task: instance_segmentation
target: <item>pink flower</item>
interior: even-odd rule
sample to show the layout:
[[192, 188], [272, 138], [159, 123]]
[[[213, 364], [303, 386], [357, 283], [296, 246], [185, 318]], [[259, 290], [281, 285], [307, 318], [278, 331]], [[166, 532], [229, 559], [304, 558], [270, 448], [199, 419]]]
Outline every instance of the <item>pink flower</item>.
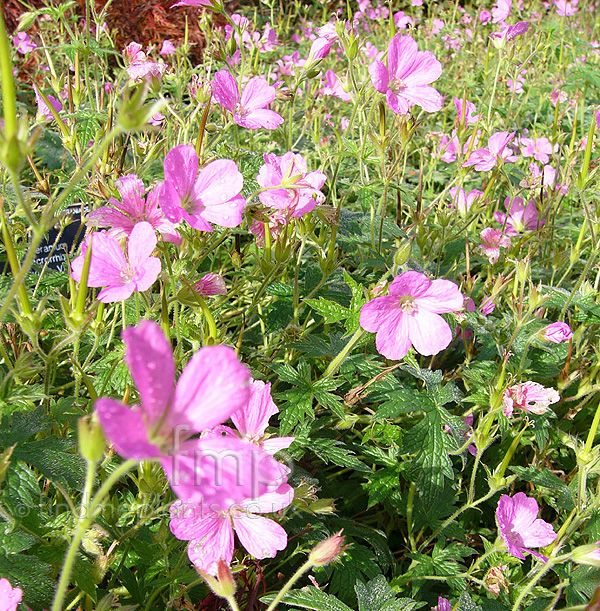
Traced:
[[0, 578], [0, 611], [16, 611], [18, 605], [22, 599], [22, 590], [17, 587], [13, 588], [10, 582], [4, 578]]
[[389, 288], [389, 295], [375, 298], [361, 307], [360, 324], [363, 329], [376, 333], [376, 346], [380, 354], [390, 359], [402, 359], [407, 353], [412, 345], [418, 353], [425, 355], [434, 355], [447, 347], [452, 340], [452, 332], [450, 326], [439, 314], [457, 311], [462, 308], [464, 299], [456, 284], [448, 280], [438, 279], [431, 281], [424, 274], [414, 271], [406, 271], [395, 277]]
[[97, 209], [88, 215], [88, 224], [95, 227], [111, 228], [106, 235], [118, 239], [129, 236], [137, 223], [146, 221], [163, 236], [163, 240], [177, 244], [181, 243], [181, 239], [174, 226], [164, 215], [158, 204], [158, 193], [156, 189], [152, 191], [145, 197], [145, 188], [143, 182], [134, 174], [128, 174], [117, 180], [116, 185], [121, 196], [122, 202], [110, 197], [109, 202], [113, 207], [104, 206]]
[[87, 283], [88, 287], [105, 287], [96, 298], [101, 302], [108, 303], [122, 301], [128, 298], [135, 291], [146, 291], [154, 284], [161, 270], [161, 262], [159, 258], [151, 256], [157, 244], [157, 240], [153, 227], [147, 222], [140, 222], [133, 227], [127, 243], [127, 259], [118, 241], [102, 232], [97, 232], [87, 237], [82, 246], [82, 253], [73, 260], [71, 277], [80, 283], [87, 250], [91, 244], [92, 252]]
[[507, 146], [514, 136], [515, 132], [505, 132], [497, 132], [488, 139], [488, 147], [474, 150], [466, 161], [462, 165], [462, 167], [474, 166], [474, 169], [480, 171], [488, 171], [495, 167], [501, 161], [507, 161], [511, 162], [517, 159], [513, 154], [511, 149]]
[[511, 417], [515, 407], [539, 415], [545, 413], [550, 405], [559, 401], [560, 397], [557, 391], [552, 388], [547, 388], [535, 382], [530, 381], [517, 384], [505, 390], [503, 394], [504, 413], [507, 417]]
[[[34, 89], [37, 106], [37, 111], [38, 117], [42, 117], [47, 120], [54, 120], [54, 116], [41, 96], [37, 87], [34, 84]], [[62, 103], [53, 96], [48, 94], [46, 97], [54, 109], [58, 114], [62, 109]]]
[[208, 273], [201, 278], [193, 287], [194, 290], [202, 296], [225, 295], [227, 294], [227, 290], [225, 282], [221, 275], [213, 273]]
[[216, 576], [219, 559], [230, 565], [234, 550], [234, 530], [245, 549], [254, 557], [258, 559], [275, 557], [277, 553], [287, 547], [287, 535], [284, 529], [273, 520], [256, 514], [278, 512], [291, 503], [294, 495], [289, 493], [290, 486], [283, 484], [284, 493], [277, 492], [269, 492], [257, 498], [248, 498], [222, 509], [210, 508], [203, 503], [195, 505], [187, 504], [177, 501], [171, 506], [170, 530], [178, 539], [189, 540], [188, 555], [193, 564], [199, 569]]
[[503, 21], [510, 15], [512, 6], [512, 0], [497, 0], [495, 7], [492, 10], [492, 18], [493, 23], [497, 23]]
[[500, 248], [509, 248], [511, 244], [511, 240], [500, 231], [490, 228], [484, 228], [481, 233], [480, 236], [483, 242], [480, 247], [484, 254], [488, 257], [490, 264], [494, 264], [498, 261], [500, 254]]
[[486, 24], [490, 22], [492, 19], [492, 13], [486, 10], [482, 10], [479, 15], [479, 19], [482, 24]]
[[38, 44], [34, 43], [26, 32], [20, 32], [15, 35], [13, 39], [13, 44], [19, 54], [26, 54], [36, 49]]
[[438, 602], [437, 606], [433, 607], [431, 611], [452, 611], [452, 606], [449, 600], [443, 597], [438, 597]]
[[475, 115], [476, 109], [475, 105], [471, 102], [465, 99], [458, 98], [454, 97], [453, 101], [457, 111], [459, 123], [463, 123], [467, 125], [475, 124], [479, 118], [479, 115]]
[[477, 189], [472, 189], [467, 195], [464, 189], [456, 187], [450, 188], [450, 193], [453, 198], [454, 205], [461, 216], [465, 216], [475, 201], [483, 196], [483, 192]]
[[336, 74], [331, 70], [327, 70], [325, 74], [325, 86], [320, 91], [321, 95], [337, 97], [344, 101], [351, 101], [351, 96], [343, 88], [341, 83]]
[[535, 231], [541, 228], [545, 223], [545, 219], [540, 219], [537, 209], [533, 200], [528, 201], [527, 206], [523, 206], [523, 198], [517, 197], [511, 198], [507, 197], [504, 203], [507, 213], [499, 212], [494, 212], [494, 219], [504, 226], [504, 232], [510, 236], [516, 236], [526, 231]]
[[549, 325], [544, 329], [543, 336], [544, 339], [552, 343], [561, 343], [569, 340], [573, 337], [573, 333], [569, 325], [563, 322], [556, 322]]
[[240, 194], [243, 187], [243, 177], [233, 160], [220, 159], [213, 161], [198, 171], [198, 157], [194, 147], [190, 145], [179, 145], [170, 150], [165, 157], [164, 164], [165, 180], [159, 188], [159, 202], [167, 218], [175, 224], [184, 220], [191, 226], [201, 231], [212, 231], [211, 222], [225, 227], [235, 227], [241, 224], [243, 212], [246, 202]]
[[528, 552], [545, 561], [546, 557], [528, 548], [535, 547], [543, 547], [553, 542], [557, 536], [553, 529], [552, 525], [537, 517], [539, 508], [536, 500], [520, 492], [511, 497], [507, 495], [502, 495], [499, 500], [496, 512], [496, 516], [501, 536], [511, 555], [521, 559], [525, 559], [523, 552]]
[[171, 8], [182, 6], [201, 7], [206, 7], [213, 8], [215, 4], [219, 3], [215, 0], [213, 3], [213, 0], [181, 0], [174, 5], [173, 4]]
[[493, 312], [496, 306], [495, 302], [495, 298], [493, 295], [488, 297], [480, 303], [478, 310], [485, 316], [486, 316]]
[[391, 110], [398, 114], [407, 114], [411, 106], [416, 105], [421, 106], [427, 113], [441, 110], [443, 103], [442, 97], [438, 91], [428, 84], [438, 79], [442, 72], [442, 65], [435, 57], [433, 53], [428, 51], [418, 51], [417, 44], [411, 36], [403, 36], [398, 34], [389, 42], [387, 58], [388, 66], [377, 60], [373, 61], [369, 67], [369, 71], [373, 85], [378, 92], [386, 94], [387, 103]]
[[570, 16], [574, 15], [577, 10], [577, 6], [580, 0], [570, 0], [572, 1], [564, 0], [554, 0], [554, 4], [556, 8], [556, 11], [559, 16]]
[[283, 121], [283, 117], [266, 107], [275, 99], [276, 91], [264, 78], [257, 76], [250, 79], [244, 87], [240, 98], [237, 82], [227, 70], [220, 70], [216, 74], [212, 83], [213, 97], [219, 104], [233, 114], [233, 121], [237, 124], [248, 129], [257, 129], [263, 127], [267, 129], [276, 129]]
[[176, 49], [172, 42], [169, 40], [164, 40], [160, 51], [160, 55], [167, 56], [172, 55], [176, 53]]
[[547, 164], [549, 161], [549, 156], [558, 150], [558, 144], [553, 147], [548, 139], [544, 137], [538, 138], [520, 138], [521, 152], [524, 158], [533, 156], [535, 159], [543, 164]]
[[326, 180], [326, 175], [318, 171], [308, 172], [306, 161], [303, 157], [290, 151], [281, 157], [272, 153], [264, 155], [265, 163], [261, 168], [256, 179], [259, 185], [266, 190], [259, 193], [259, 199], [266, 206], [279, 209], [288, 209], [293, 217], [299, 217], [313, 210], [317, 203], [322, 203], [326, 198], [320, 190]]
[[325, 37], [319, 37], [314, 40], [312, 44], [307, 58], [306, 63], [311, 65], [328, 56], [331, 48], [336, 39], [337, 38]]
[[148, 60], [139, 43], [131, 42], [123, 49], [123, 54], [128, 63], [127, 70], [129, 78], [135, 81], [139, 81], [145, 79], [151, 81], [153, 77], [159, 79], [161, 78], [166, 69], [166, 65]]

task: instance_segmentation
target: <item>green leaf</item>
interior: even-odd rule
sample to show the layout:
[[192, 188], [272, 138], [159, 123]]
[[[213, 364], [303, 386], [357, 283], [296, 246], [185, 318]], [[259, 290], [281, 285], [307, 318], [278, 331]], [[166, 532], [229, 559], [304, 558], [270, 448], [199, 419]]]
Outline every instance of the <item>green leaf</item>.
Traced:
[[25, 440], [37, 433], [47, 429], [51, 426], [47, 421], [46, 413], [43, 407], [39, 407], [35, 409], [27, 412], [15, 412], [11, 417], [5, 416], [0, 425], [0, 430], [2, 433], [1, 441], [3, 446], [6, 447]]
[[333, 439], [315, 438], [311, 438], [309, 442], [308, 447], [320, 458], [326, 462], [330, 462], [339, 466], [348, 467], [358, 471], [371, 473], [371, 469], [366, 465], [355, 457], [353, 452], [347, 446], [341, 442]]
[[[288, 605], [295, 605], [303, 609], [307, 609], [315, 611], [353, 611], [333, 595], [328, 594], [313, 586], [307, 586], [299, 590], [290, 590], [284, 597], [281, 602]], [[275, 598], [274, 594], [261, 598], [261, 602], [270, 603]]]
[[379, 502], [391, 501], [392, 504], [397, 507], [400, 505], [402, 497], [400, 489], [400, 465], [390, 467], [385, 467], [377, 471], [369, 476], [368, 482], [362, 484], [363, 488], [368, 491], [369, 499], [367, 508], [370, 508]]
[[293, 288], [291, 285], [280, 282], [273, 282], [266, 287], [265, 291], [268, 295], [284, 297], [293, 297]]
[[422, 602], [418, 602], [408, 598], [396, 599], [396, 594], [388, 584], [383, 575], [378, 575], [376, 578], [366, 583], [357, 582], [355, 586], [355, 591], [357, 596], [359, 611], [410, 611], [423, 606], [427, 603]]
[[351, 312], [346, 308], [332, 301], [320, 297], [317, 299], [305, 299], [304, 301], [319, 314], [323, 317], [326, 324], [330, 324], [347, 319]]
[[412, 389], [400, 387], [392, 392], [387, 394], [390, 398], [382, 404], [375, 414], [376, 419], [397, 418], [400, 414], [432, 409], [433, 403], [429, 397]]
[[473, 602], [471, 596], [467, 591], [462, 592], [460, 597], [458, 606], [456, 611], [482, 611], [482, 607], [479, 605]]
[[32, 547], [36, 541], [35, 537], [27, 533], [17, 530], [11, 531], [11, 526], [7, 523], [0, 523], [0, 549], [2, 549], [5, 554], [10, 554], [24, 551]]
[[57, 581], [46, 576], [52, 571], [52, 566], [31, 555], [11, 554], [5, 555], [0, 552], [0, 575], [8, 579], [14, 587], [20, 587], [23, 591], [23, 602], [35, 611], [40, 611], [50, 608]]

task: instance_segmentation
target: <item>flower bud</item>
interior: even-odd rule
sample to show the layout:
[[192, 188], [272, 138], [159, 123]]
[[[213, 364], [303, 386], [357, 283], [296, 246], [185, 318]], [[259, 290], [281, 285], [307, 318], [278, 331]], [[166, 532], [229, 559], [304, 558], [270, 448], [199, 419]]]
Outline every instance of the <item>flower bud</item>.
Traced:
[[236, 589], [236, 585], [229, 567], [222, 559], [219, 558], [217, 578], [197, 568], [199, 574], [200, 574], [214, 594], [222, 598], [231, 598], [235, 593]]
[[571, 560], [577, 563], [591, 566], [600, 567], [600, 540], [594, 544], [587, 545], [576, 547], [571, 554]]
[[325, 540], [316, 545], [310, 553], [309, 560], [314, 566], [325, 566], [338, 559], [347, 546], [343, 546], [344, 538], [341, 533], [344, 531], [340, 531], [340, 532]]
[[101, 460], [104, 454], [105, 444], [106, 446], [102, 428], [95, 414], [88, 417], [84, 416], [78, 420], [78, 433], [79, 451], [86, 461], [91, 462], [97, 462]]
[[507, 594], [509, 591], [506, 579], [503, 572], [507, 568], [506, 564], [501, 566], [494, 566], [490, 568], [484, 579], [485, 585], [489, 591], [496, 595], [500, 594], [501, 589], [504, 589]]
[[400, 246], [394, 255], [394, 264], [400, 266], [404, 265], [408, 260], [411, 254], [412, 246], [411, 242], [407, 238]]

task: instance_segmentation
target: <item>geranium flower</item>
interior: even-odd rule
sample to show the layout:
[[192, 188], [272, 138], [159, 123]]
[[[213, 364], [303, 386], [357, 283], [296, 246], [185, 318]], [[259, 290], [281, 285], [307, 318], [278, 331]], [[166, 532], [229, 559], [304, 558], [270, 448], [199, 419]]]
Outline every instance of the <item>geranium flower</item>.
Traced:
[[227, 290], [225, 282], [221, 275], [213, 273], [207, 273], [197, 283], [193, 285], [193, 289], [202, 296], [225, 295], [227, 294]]
[[456, 311], [462, 308], [464, 299], [457, 285], [451, 281], [440, 279], [430, 281], [424, 274], [414, 271], [408, 271], [396, 276], [389, 288], [389, 295], [375, 298], [361, 307], [360, 324], [363, 329], [376, 333], [376, 348], [384, 357], [391, 359], [402, 359], [407, 353], [412, 345], [418, 353], [425, 355], [433, 355], [438, 353], [449, 345], [452, 339], [451, 326], [438, 314]]
[[166, 39], [163, 42], [161, 49], [159, 53], [163, 56], [168, 56], [172, 55], [176, 53], [176, 49], [172, 42], [170, 40]]
[[373, 61], [369, 67], [369, 71], [373, 85], [378, 92], [386, 94], [386, 101], [391, 110], [398, 114], [407, 114], [411, 106], [418, 105], [428, 112], [438, 111], [442, 108], [443, 100], [439, 92], [428, 84], [438, 79], [442, 72], [442, 65], [435, 57], [433, 53], [428, 51], [418, 51], [417, 43], [412, 37], [396, 34], [389, 43], [387, 57], [388, 66], [378, 60]]
[[512, 6], [512, 0], [497, 0], [496, 4], [492, 10], [492, 22], [497, 23], [503, 21], [510, 15]]
[[123, 54], [128, 63], [126, 70], [130, 79], [137, 81], [144, 79], [151, 81], [153, 77], [157, 79], [161, 78], [166, 69], [166, 64], [155, 62], [148, 60], [139, 43], [131, 42], [123, 49]]
[[512, 150], [507, 146], [514, 136], [515, 132], [505, 132], [497, 132], [488, 139], [488, 147], [474, 150], [470, 155], [467, 161], [462, 164], [462, 167], [474, 166], [474, 169], [478, 171], [488, 171], [495, 167], [501, 161], [506, 161], [510, 162], [518, 160], [513, 154]]
[[92, 248], [87, 287], [106, 287], [98, 294], [97, 299], [102, 302], [107, 303], [122, 301], [128, 298], [135, 291], [146, 291], [154, 284], [161, 270], [161, 262], [159, 258], [151, 256], [157, 244], [156, 232], [148, 222], [140, 222], [133, 227], [127, 243], [127, 259], [118, 241], [103, 232], [97, 232], [87, 237], [82, 246], [82, 253], [73, 260], [71, 277], [80, 283], [86, 254], [91, 242]]
[[266, 190], [259, 193], [259, 199], [266, 206], [278, 209], [288, 209], [293, 217], [299, 217], [313, 210], [317, 203], [322, 203], [326, 198], [320, 190], [326, 180], [326, 175], [318, 171], [308, 172], [306, 160], [300, 155], [290, 151], [281, 157], [272, 153], [264, 155], [265, 164], [260, 169], [256, 179], [259, 185]]
[[38, 45], [30, 39], [29, 35], [25, 32], [18, 32], [13, 39], [13, 44], [18, 53], [22, 54], [26, 54], [36, 49]]
[[546, 327], [543, 332], [543, 339], [552, 343], [561, 343], [569, 340], [573, 337], [573, 333], [569, 325], [564, 322], [555, 322]]
[[450, 193], [453, 199], [452, 207], [455, 207], [461, 216], [465, 216], [475, 201], [479, 198], [483, 196], [483, 192], [477, 189], [473, 189], [467, 194], [463, 188], [454, 187], [450, 189]]
[[539, 415], [545, 413], [550, 405], [559, 401], [560, 397], [557, 391], [552, 388], [547, 388], [536, 382], [529, 381], [514, 385], [504, 391], [503, 395], [504, 413], [507, 417], [511, 417], [515, 407]]
[[20, 588], [16, 587], [13, 588], [10, 582], [5, 578], [0, 578], [0, 611], [16, 611], [18, 605], [21, 601], [23, 592]]
[[549, 156], [558, 150], [558, 144], [553, 147], [548, 139], [544, 137], [536, 138], [520, 138], [521, 154], [525, 157], [532, 157], [543, 164], [547, 164], [549, 161]]
[[510, 237], [504, 235], [501, 231], [490, 228], [484, 228], [481, 233], [480, 236], [483, 242], [480, 247], [484, 254], [488, 257], [490, 264], [494, 264], [498, 261], [500, 254], [500, 248], [509, 248], [511, 244]]
[[464, 121], [464, 125], [471, 125], [477, 123], [479, 115], [474, 114], [476, 111], [476, 106], [471, 102], [465, 99], [458, 98], [454, 97], [453, 100], [458, 116], [458, 122], [460, 123]]
[[277, 113], [268, 109], [268, 105], [275, 99], [276, 91], [264, 78], [256, 76], [249, 80], [244, 87], [240, 98], [237, 81], [227, 70], [220, 70], [215, 75], [212, 85], [213, 97], [220, 105], [231, 112], [235, 123], [248, 129], [257, 129], [262, 127], [268, 129], [276, 129], [283, 121], [283, 117]]
[[545, 219], [540, 219], [534, 200], [530, 200], [526, 206], [523, 206], [523, 199], [519, 197], [512, 198], [507, 197], [504, 203], [507, 213], [498, 211], [494, 213], [494, 219], [499, 223], [503, 225], [505, 234], [511, 236], [516, 236], [526, 231], [535, 231], [541, 228], [545, 223]]
[[103, 206], [88, 214], [87, 224], [97, 227], [111, 227], [107, 235], [118, 239], [129, 236], [137, 223], [144, 221], [148, 222], [153, 228], [161, 234], [164, 240], [177, 244], [181, 243], [181, 239], [174, 226], [164, 215], [158, 204], [158, 193], [156, 189], [152, 191], [145, 198], [145, 187], [142, 181], [134, 174], [128, 174], [117, 180], [116, 185], [123, 202], [111, 197], [108, 202], [114, 207]]
[[325, 85], [320, 91], [321, 94], [327, 96], [337, 97], [344, 101], [350, 101], [352, 96], [343, 89], [341, 82], [333, 70], [327, 70], [325, 74]]
[[[54, 120], [54, 117], [48, 106], [41, 96], [37, 87], [34, 84], [34, 90], [37, 107], [37, 114], [38, 118], [42, 118], [42, 117], [46, 120]], [[48, 94], [46, 97], [54, 109], [58, 114], [62, 109], [62, 103], [53, 96]]]
[[571, 16], [575, 14], [577, 10], [577, 6], [580, 0], [570, 0], [572, 1], [564, 0], [554, 0], [554, 4], [556, 8], [556, 11], [559, 16]]
[[520, 492], [511, 497], [507, 495], [502, 495], [499, 500], [496, 512], [496, 516], [501, 536], [511, 555], [521, 559], [525, 559], [523, 552], [528, 552], [545, 561], [548, 558], [528, 548], [535, 547], [543, 547], [548, 545], [556, 539], [557, 535], [554, 531], [552, 525], [537, 517], [539, 510], [537, 501]]
[[177, 501], [171, 505], [170, 530], [180, 540], [190, 540], [188, 555], [193, 564], [199, 569], [216, 576], [219, 559], [230, 565], [234, 550], [234, 530], [242, 545], [253, 557], [260, 559], [273, 557], [287, 546], [287, 535], [284, 529], [273, 520], [256, 514], [277, 512], [289, 505], [293, 499], [293, 490], [285, 483], [277, 492], [271, 492], [254, 499], [249, 498], [225, 508], [217, 510], [202, 503], [193, 505]]
[[198, 157], [194, 147], [190, 145], [179, 145], [170, 150], [165, 157], [164, 164], [165, 179], [159, 189], [159, 202], [167, 218], [175, 224], [184, 219], [190, 226], [202, 231], [212, 231], [211, 222], [225, 227], [235, 227], [241, 224], [242, 216], [246, 201], [240, 194], [243, 187], [243, 177], [233, 160], [220, 159], [213, 161], [198, 171]]

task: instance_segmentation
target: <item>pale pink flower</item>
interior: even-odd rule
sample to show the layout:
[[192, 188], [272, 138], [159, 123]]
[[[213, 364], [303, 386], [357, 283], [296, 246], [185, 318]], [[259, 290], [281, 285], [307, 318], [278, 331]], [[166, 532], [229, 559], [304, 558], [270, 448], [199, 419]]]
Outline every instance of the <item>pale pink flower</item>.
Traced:
[[438, 603], [436, 606], [432, 607], [431, 611], [452, 611], [452, 606], [449, 600], [443, 597], [438, 597]]
[[220, 70], [216, 74], [212, 83], [213, 97], [220, 105], [232, 113], [234, 122], [242, 127], [249, 129], [256, 129], [260, 128], [275, 129], [283, 122], [283, 117], [277, 113], [268, 109], [269, 104], [275, 99], [276, 91], [274, 87], [269, 85], [265, 78], [257, 76], [250, 79], [244, 87], [241, 96], [238, 89], [238, 85], [231, 73], [226, 70]]
[[308, 172], [306, 161], [303, 157], [290, 151], [282, 156], [278, 156], [273, 153], [264, 154], [265, 163], [261, 168], [256, 179], [259, 185], [267, 190], [260, 192], [259, 199], [266, 206], [279, 209], [288, 209], [293, 217], [299, 217], [313, 210], [317, 203], [322, 203], [326, 198], [320, 190], [326, 180], [326, 175], [318, 171]]
[[159, 53], [163, 56], [167, 56], [172, 55], [176, 53], [176, 49], [172, 42], [167, 39], [163, 41], [163, 43], [161, 49]]
[[414, 20], [408, 15], [403, 12], [405, 11], [400, 10], [394, 14], [394, 20], [395, 26], [399, 29], [406, 29], [410, 25], [414, 25]]
[[522, 559], [526, 559], [522, 552], [528, 552], [545, 561], [547, 560], [544, 556], [530, 549], [532, 547], [543, 547], [548, 545], [556, 539], [557, 535], [554, 531], [552, 525], [537, 517], [539, 510], [537, 501], [520, 492], [511, 497], [507, 495], [502, 495], [499, 500], [496, 512], [496, 517], [502, 539], [508, 548], [509, 553], [513, 556]]
[[573, 336], [573, 332], [568, 324], [564, 322], [555, 322], [547, 326], [544, 330], [542, 335], [545, 340], [554, 343], [561, 343], [565, 341], [569, 341]]
[[480, 247], [483, 253], [488, 257], [490, 264], [494, 264], [498, 261], [500, 254], [500, 248], [509, 248], [511, 244], [510, 237], [506, 236], [500, 231], [488, 227], [483, 229], [480, 235], [483, 242]]
[[314, 40], [312, 44], [307, 58], [306, 63], [311, 65], [327, 57], [335, 40], [327, 37], [319, 37]]
[[13, 44], [19, 54], [26, 54], [36, 49], [38, 45], [30, 39], [29, 35], [25, 32], [19, 32], [14, 36], [13, 40]]
[[560, 397], [557, 391], [552, 388], [547, 388], [535, 382], [529, 381], [528, 382], [520, 383], [506, 389], [503, 394], [504, 413], [507, 417], [511, 417], [515, 407], [538, 415], [545, 413], [550, 405], [559, 401]]
[[218, 0], [181, 0], [175, 4], [170, 7], [173, 8], [181, 6], [201, 7], [205, 7], [212, 8], [216, 5], [218, 5]]
[[128, 64], [126, 69], [129, 77], [132, 81], [149, 80], [153, 78], [160, 79], [167, 68], [166, 64], [155, 62], [148, 60], [139, 43], [131, 42], [123, 49], [123, 54]]
[[16, 611], [18, 605], [21, 601], [23, 592], [20, 588], [16, 587], [13, 588], [10, 582], [4, 578], [0, 578], [0, 611]]
[[418, 353], [425, 355], [434, 355], [446, 348], [452, 340], [452, 332], [450, 326], [439, 314], [457, 311], [462, 308], [464, 299], [457, 285], [449, 280], [439, 279], [431, 281], [424, 274], [414, 271], [406, 271], [395, 277], [389, 288], [389, 295], [375, 298], [361, 307], [360, 324], [363, 329], [376, 333], [376, 348], [386, 358], [398, 360], [404, 357], [412, 345]]
[[[529, 165], [529, 170], [531, 175], [529, 180], [527, 182], [527, 187], [534, 188], [542, 186], [545, 188], [553, 188], [556, 184], [556, 176], [557, 172], [555, 168], [548, 164], [544, 165], [542, 171], [537, 164], [533, 163]], [[563, 185], [557, 185], [557, 187], [563, 187]]]
[[325, 74], [325, 85], [320, 91], [321, 94], [327, 96], [337, 97], [344, 101], [351, 101], [351, 95], [343, 89], [342, 84], [335, 73], [331, 70], [327, 70]]
[[220, 559], [228, 565], [232, 562], [234, 547], [234, 530], [243, 547], [256, 559], [272, 558], [287, 546], [287, 535], [284, 529], [273, 520], [256, 514], [278, 512], [291, 503], [293, 496], [288, 485], [281, 486], [285, 492], [269, 492], [257, 498], [248, 498], [220, 509], [216, 509], [204, 503], [193, 505], [176, 501], [171, 507], [170, 530], [180, 540], [190, 540], [188, 555], [193, 564], [199, 569], [209, 574], [216, 575]]
[[474, 166], [474, 169], [478, 171], [488, 171], [495, 167], [500, 161], [510, 162], [516, 161], [517, 157], [513, 155], [513, 153], [508, 144], [514, 136], [515, 132], [508, 132], [497, 132], [488, 139], [488, 147], [474, 150], [466, 161], [462, 165], [462, 167]]
[[243, 212], [246, 202], [240, 194], [243, 187], [243, 177], [233, 160], [217, 159], [198, 171], [198, 157], [194, 147], [190, 145], [178, 145], [168, 152], [164, 161], [164, 170], [165, 180], [159, 188], [159, 202], [167, 218], [175, 224], [185, 220], [190, 226], [202, 231], [213, 231], [211, 222], [224, 227], [235, 227], [241, 224]]
[[492, 10], [492, 22], [497, 23], [503, 21], [510, 15], [512, 7], [512, 0], [497, 0], [496, 4]]
[[453, 199], [453, 203], [452, 206], [455, 207], [461, 216], [465, 216], [475, 201], [483, 196], [483, 192], [477, 189], [472, 189], [467, 195], [463, 188], [454, 187], [450, 189], [450, 193]]
[[486, 10], [482, 10], [479, 15], [479, 19], [482, 24], [486, 24], [490, 22], [492, 19], [492, 15], [490, 11]]
[[516, 236], [526, 231], [535, 231], [541, 228], [545, 223], [545, 219], [540, 219], [534, 200], [530, 200], [526, 206], [523, 205], [523, 199], [519, 197], [507, 197], [504, 203], [507, 213], [498, 211], [494, 213], [494, 219], [504, 227], [504, 232], [510, 236]]
[[570, 0], [572, 1], [564, 0], [554, 0], [554, 4], [556, 8], [556, 11], [559, 16], [571, 16], [575, 14], [577, 10], [577, 5], [579, 4], [579, 0]]
[[445, 22], [443, 20], [439, 19], [434, 19], [432, 22], [432, 26], [431, 33], [434, 35], [438, 34], [444, 27], [445, 26]]
[[496, 306], [495, 302], [495, 298], [492, 294], [481, 302], [478, 309], [485, 317], [494, 311]]
[[225, 295], [227, 294], [227, 290], [225, 282], [221, 275], [214, 273], [207, 273], [195, 284], [193, 285], [193, 289], [202, 296]]
[[111, 228], [106, 235], [118, 239], [129, 236], [137, 223], [145, 221], [161, 234], [163, 240], [177, 244], [181, 243], [181, 239], [174, 226], [164, 215], [158, 204], [158, 193], [156, 189], [152, 191], [145, 197], [145, 188], [143, 182], [134, 174], [128, 174], [117, 180], [116, 185], [121, 196], [122, 202], [114, 198], [109, 198], [109, 204], [114, 207], [104, 206], [99, 208], [90, 213], [87, 220], [88, 225], [95, 227]]
[[440, 160], [447, 163], [451, 163], [456, 160], [460, 147], [458, 136], [456, 134], [456, 130], [453, 130], [451, 139], [445, 134], [442, 135], [436, 151], [436, 155], [439, 156]]
[[476, 112], [476, 108], [474, 104], [468, 100], [454, 97], [453, 101], [457, 111], [458, 117], [458, 122], [467, 125], [475, 124], [479, 118], [479, 115], [473, 114]]
[[550, 96], [551, 103], [556, 107], [557, 103], [564, 104], [568, 100], [568, 96], [566, 92], [562, 91], [563, 90], [554, 89]]
[[520, 73], [515, 80], [509, 78], [506, 82], [506, 86], [512, 91], [513, 91], [517, 94], [520, 94], [524, 92], [523, 84], [525, 83], [525, 77]]
[[553, 147], [549, 140], [544, 137], [538, 138], [520, 138], [521, 154], [525, 157], [532, 157], [543, 164], [547, 164], [549, 161], [549, 156], [558, 150], [558, 143]]
[[157, 244], [156, 232], [148, 222], [140, 222], [133, 227], [127, 243], [127, 254], [126, 258], [118, 241], [102, 232], [97, 232], [88, 236], [82, 246], [82, 253], [72, 261], [72, 270], [71, 277], [80, 283], [86, 254], [91, 243], [92, 251], [87, 282], [88, 287], [106, 287], [96, 296], [100, 302], [109, 303], [126, 300], [134, 291], [146, 291], [155, 283], [161, 270], [161, 262], [159, 258], [151, 256]]
[[373, 85], [378, 92], [386, 94], [386, 101], [391, 110], [398, 114], [407, 114], [411, 106], [418, 105], [428, 112], [438, 111], [442, 108], [443, 100], [439, 92], [428, 84], [438, 79], [442, 72], [442, 65], [435, 57], [433, 53], [428, 51], [418, 51], [417, 42], [410, 36], [403, 36], [398, 34], [389, 42], [387, 58], [388, 66], [377, 59], [369, 65], [369, 71]]

